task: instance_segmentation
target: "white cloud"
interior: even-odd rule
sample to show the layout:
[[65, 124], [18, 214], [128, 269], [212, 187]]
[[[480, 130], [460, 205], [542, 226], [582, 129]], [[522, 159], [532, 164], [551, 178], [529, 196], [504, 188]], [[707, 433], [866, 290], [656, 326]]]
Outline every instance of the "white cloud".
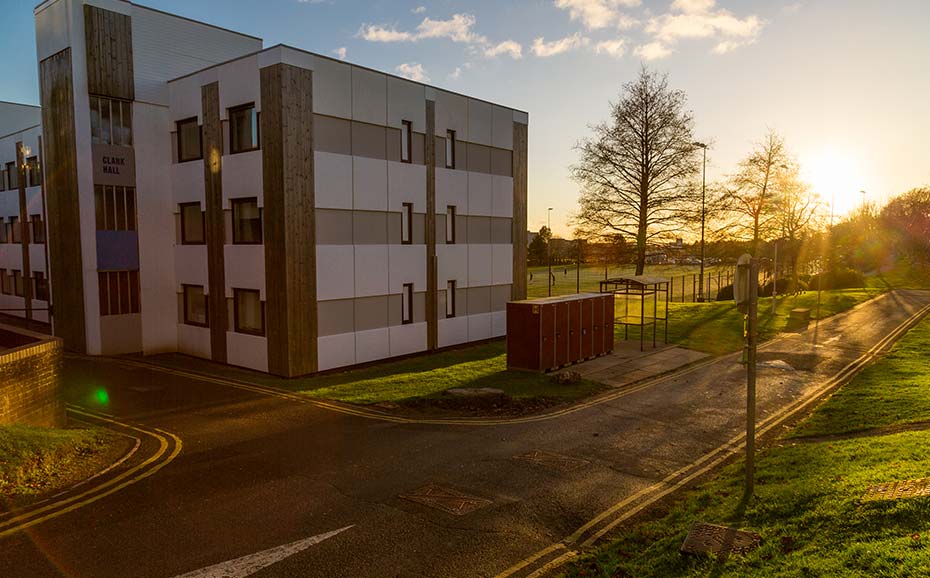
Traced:
[[495, 57], [501, 54], [507, 54], [516, 60], [522, 59], [522, 45], [512, 40], [506, 40], [494, 46], [487, 47], [484, 51], [484, 55], [489, 58]]
[[452, 80], [457, 80], [461, 77], [462, 69], [461, 67], [456, 67], [450, 74], [449, 72], [448, 78]]
[[644, 60], [648, 61], [661, 59], [671, 55], [671, 50], [666, 46], [660, 42], [656, 41], [657, 42], [651, 42], [637, 47], [634, 52]]
[[357, 35], [366, 40], [374, 42], [411, 42], [423, 39], [438, 38], [448, 38], [454, 42], [465, 43], [483, 43], [488, 42], [486, 38], [475, 33], [472, 29], [476, 21], [474, 16], [469, 14], [455, 14], [448, 20], [434, 20], [426, 16], [414, 32], [397, 30], [396, 28], [378, 24], [364, 24]]
[[555, 6], [561, 9], [569, 11], [570, 20], [580, 20], [587, 29], [599, 29], [614, 25], [622, 28], [630, 25], [630, 19], [621, 13], [619, 9], [639, 6], [642, 0], [555, 0]]
[[395, 68], [395, 71], [401, 76], [417, 82], [428, 82], [429, 78], [422, 64], [418, 63], [402, 63]]
[[411, 12], [414, 14], [418, 14], [422, 13], [426, 11], [426, 7], [421, 5], [412, 9]]
[[576, 34], [557, 40], [546, 43], [543, 37], [538, 37], [533, 41], [532, 52], [539, 57], [549, 57], [573, 50], [589, 44], [589, 39], [577, 33]]
[[626, 41], [623, 39], [618, 39], [614, 40], [608, 40], [597, 43], [595, 47], [595, 52], [598, 54], [605, 54], [617, 58], [622, 57], [626, 51]]
[[660, 58], [669, 54], [673, 45], [684, 39], [710, 39], [717, 40], [712, 52], [722, 54], [756, 41], [763, 27], [763, 22], [758, 16], [752, 15], [741, 18], [734, 15], [728, 10], [716, 7], [716, 0], [674, 0], [670, 12], [651, 18], [644, 29], [654, 40], [642, 48], [651, 54], [661, 54]]
[[345, 47], [340, 47], [338, 48], [333, 50], [333, 53], [337, 55], [337, 57], [341, 60], [345, 60], [347, 56], [347, 48]]
[[393, 28], [389, 28], [381, 25], [363, 25], [358, 34], [363, 39], [373, 42], [403, 42], [412, 41], [416, 39], [411, 33], [397, 30]]

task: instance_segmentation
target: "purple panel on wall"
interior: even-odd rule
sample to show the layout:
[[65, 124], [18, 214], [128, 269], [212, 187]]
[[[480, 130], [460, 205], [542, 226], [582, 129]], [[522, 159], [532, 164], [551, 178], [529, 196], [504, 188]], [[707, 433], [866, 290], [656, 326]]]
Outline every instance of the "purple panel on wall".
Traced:
[[112, 271], [116, 270], [129, 271], [139, 270], [138, 243], [138, 233], [134, 231], [96, 231], [97, 257], [97, 271]]

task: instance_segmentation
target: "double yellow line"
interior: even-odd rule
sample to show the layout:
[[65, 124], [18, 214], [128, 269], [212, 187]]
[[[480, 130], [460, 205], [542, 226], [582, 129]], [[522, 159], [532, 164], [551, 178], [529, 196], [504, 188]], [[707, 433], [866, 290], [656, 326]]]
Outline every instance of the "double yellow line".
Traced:
[[158, 442], [158, 449], [143, 462], [116, 476], [91, 487], [85, 491], [68, 496], [44, 505], [28, 508], [23, 511], [13, 512], [13, 517], [0, 521], [0, 538], [22, 531], [28, 528], [68, 513], [97, 501], [153, 475], [177, 457], [183, 446], [181, 439], [174, 434], [159, 429], [129, 424], [107, 416], [90, 412], [76, 406], [69, 405], [67, 409], [70, 413], [112, 426], [116, 426], [134, 431]]
[[[618, 525], [654, 503], [716, 467], [737, 453], [745, 444], [746, 434], [742, 433], [688, 465], [670, 474], [660, 481], [622, 500], [601, 513], [564, 539], [522, 560], [499, 574], [494, 578], [507, 578], [532, 570], [524, 578], [538, 578], [563, 565], [593, 544]], [[861, 356], [848, 364], [806, 397], [774, 413], [759, 424], [756, 431], [760, 437], [820, 399], [826, 394], [842, 385], [930, 312], [930, 304], [915, 313]]]

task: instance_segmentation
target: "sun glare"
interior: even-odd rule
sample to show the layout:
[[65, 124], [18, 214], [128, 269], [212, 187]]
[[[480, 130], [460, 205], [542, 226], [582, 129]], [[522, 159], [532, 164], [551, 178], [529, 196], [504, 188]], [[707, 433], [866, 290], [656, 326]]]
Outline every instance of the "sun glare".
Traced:
[[853, 156], [835, 149], [826, 149], [802, 159], [802, 177], [810, 183], [816, 193], [818, 193], [825, 203], [830, 203], [832, 198], [835, 204], [834, 210], [837, 215], [845, 214], [859, 206], [862, 201], [861, 191], [864, 185], [863, 176], [860, 167], [855, 161]]

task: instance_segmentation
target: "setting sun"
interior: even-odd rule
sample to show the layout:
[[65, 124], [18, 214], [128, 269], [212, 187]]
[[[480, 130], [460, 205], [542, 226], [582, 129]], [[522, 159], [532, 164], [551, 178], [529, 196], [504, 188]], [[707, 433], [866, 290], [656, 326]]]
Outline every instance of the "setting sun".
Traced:
[[859, 206], [862, 201], [861, 191], [864, 186], [864, 179], [860, 166], [853, 155], [835, 148], [821, 150], [801, 159], [802, 177], [811, 184], [815, 192], [819, 194], [825, 203], [835, 202], [834, 210], [837, 215], [845, 214]]

